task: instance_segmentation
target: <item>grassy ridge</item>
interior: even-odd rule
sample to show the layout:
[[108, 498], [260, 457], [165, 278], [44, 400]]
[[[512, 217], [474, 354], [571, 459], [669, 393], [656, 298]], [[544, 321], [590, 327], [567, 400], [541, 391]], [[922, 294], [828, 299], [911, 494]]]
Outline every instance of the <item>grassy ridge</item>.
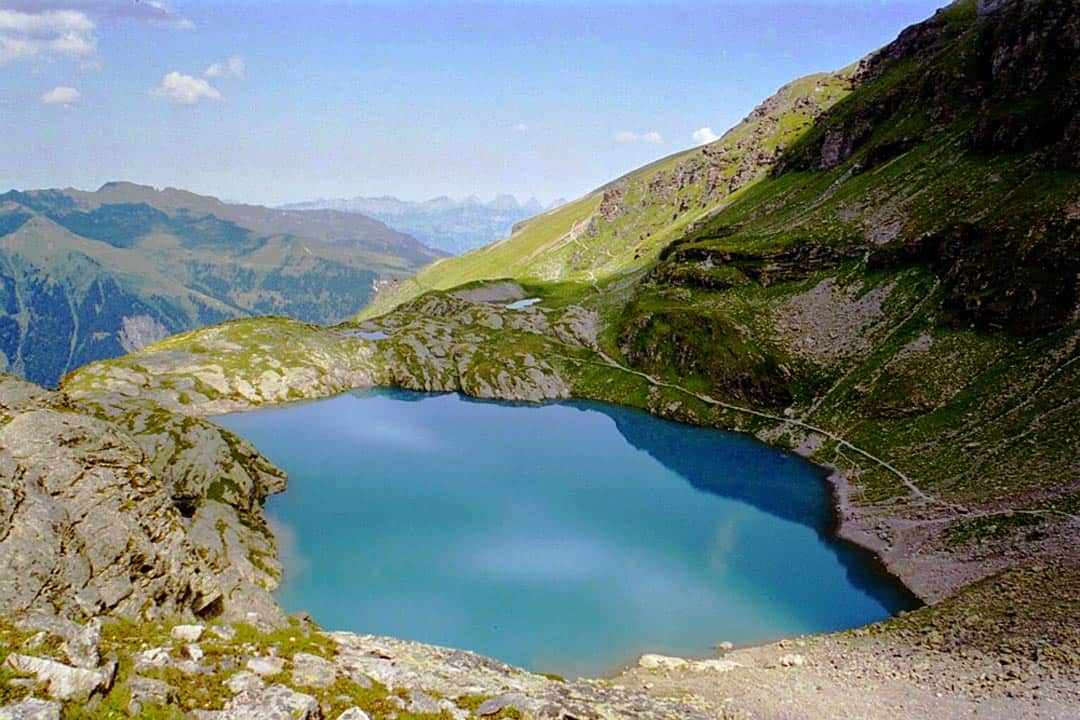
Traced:
[[[857, 485], [868, 508], [884, 502], [891, 512], [938, 515], [959, 506], [973, 516], [930, 544], [1004, 542], [1038, 555], [1074, 512], [1080, 468], [1072, 444], [1080, 428], [1080, 345], [1075, 278], [1080, 270], [1080, 172], [1076, 139], [1057, 117], [1079, 107], [1076, 5], [1057, 0], [1011, 5], [980, 18], [973, 0], [961, 0], [903, 34], [883, 50], [842, 73], [808, 78], [788, 86], [717, 143], [642, 168], [567, 207], [559, 225], [550, 217], [485, 250], [428, 267], [411, 284], [379, 300], [365, 315], [371, 317], [418, 293], [499, 277], [515, 278], [553, 306], [576, 302], [599, 312], [601, 349], [656, 378], [728, 403], [765, 409], [833, 432], [900, 470], [895, 472], [830, 440], [816, 445], [816, 458], [858, 472]], [[796, 446], [811, 441], [801, 426], [781, 428], [698, 401], [686, 392], [613, 382], [608, 371], [583, 371], [574, 392], [648, 407], [691, 420], [761, 432], [774, 442]], [[826, 98], [812, 107], [804, 101], [813, 94]]]
[[814, 118], [849, 93], [852, 67], [838, 72], [810, 75], [785, 86], [716, 142], [669, 156], [615, 180], [580, 199], [520, 224], [511, 236], [460, 257], [436, 261], [408, 281], [403, 281], [376, 297], [359, 318], [375, 317], [429, 290], [443, 290], [478, 280], [512, 278], [524, 283], [600, 288], [651, 265], [665, 246], [761, 176], [778, 154], [809, 128]]

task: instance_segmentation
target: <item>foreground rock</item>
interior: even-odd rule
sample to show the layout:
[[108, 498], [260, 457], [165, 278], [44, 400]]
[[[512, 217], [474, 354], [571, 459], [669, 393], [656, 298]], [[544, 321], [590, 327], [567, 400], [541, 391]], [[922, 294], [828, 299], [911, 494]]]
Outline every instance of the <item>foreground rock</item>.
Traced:
[[[67, 397], [6, 376], [0, 380], [0, 560], [6, 574], [0, 586], [0, 613], [8, 617], [35, 613], [40, 618], [24, 620], [63, 638], [71, 661], [84, 666], [96, 663], [91, 651], [93, 624], [81, 630], [68, 621], [40, 619], [57, 614], [86, 619], [105, 614], [131, 618], [245, 616], [252, 610], [271, 622], [282, 617], [270, 594], [278, 582], [273, 542], [261, 519], [261, 503], [268, 492], [283, 488], [283, 477], [250, 448], [224, 431], [199, 420], [178, 418], [167, 432], [169, 443], [160, 442], [163, 424], [140, 426], [140, 435], [70, 402]], [[257, 569], [250, 559], [259, 551], [268, 559]], [[127, 419], [146, 417], [136, 409]]]
[[118, 659], [94, 670], [69, 667], [55, 658], [26, 656], [21, 650], [34, 644], [34, 634], [0, 628], [5, 643], [17, 650], [6, 657], [5, 667], [11, 677], [0, 692], [19, 699], [0, 713], [48, 712], [47, 697], [85, 706], [94, 718], [94, 707], [102, 708], [102, 717], [113, 717], [104, 709], [120, 707], [131, 716], [169, 715], [167, 708], [180, 709], [201, 720], [239, 720], [277, 718], [388, 720], [395, 717], [428, 716], [459, 720], [529, 718], [612, 720], [625, 718], [706, 720], [711, 716], [680, 700], [655, 697], [646, 692], [599, 680], [564, 680], [538, 675], [468, 652], [381, 637], [340, 632], [326, 633], [294, 618], [286, 627], [262, 633], [248, 624], [211, 624], [199, 633], [204, 654], [192, 658], [183, 639], [195, 635], [192, 626], [113, 622], [104, 627], [102, 654]]
[[263, 689], [243, 691], [227, 703], [222, 711], [198, 711], [194, 716], [200, 720], [322, 720], [323, 716], [318, 701], [312, 696], [294, 691], [282, 685], [274, 685]]
[[0, 720], [61, 720], [61, 707], [59, 703], [32, 699], [0, 707]]
[[34, 657], [13, 653], [6, 658], [5, 665], [8, 669], [16, 673], [33, 676], [40, 684], [44, 685], [49, 696], [56, 700], [80, 702], [84, 703], [96, 694], [105, 694], [111, 687], [116, 673], [116, 663], [110, 663], [102, 669], [94, 670], [72, 667], [50, 659]]

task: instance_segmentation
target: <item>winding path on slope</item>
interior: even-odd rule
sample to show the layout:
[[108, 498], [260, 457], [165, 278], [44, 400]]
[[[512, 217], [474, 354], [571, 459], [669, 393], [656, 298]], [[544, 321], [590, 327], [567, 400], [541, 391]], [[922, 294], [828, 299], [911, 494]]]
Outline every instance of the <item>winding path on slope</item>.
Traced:
[[607, 366], [641, 377], [654, 386], [671, 388], [696, 398], [707, 404], [759, 417], [784, 424], [799, 427], [824, 436], [834, 441], [840, 446], [865, 457], [895, 475], [913, 495], [926, 502], [942, 505], [951, 509], [963, 512], [968, 510], [962, 506], [946, 502], [921, 490], [907, 475], [894, 465], [832, 432], [799, 419], [789, 418], [722, 401], [705, 394], [693, 391], [675, 383], [665, 381], [648, 374], [623, 365], [599, 349], [599, 355]]
[[[785, 417], [747, 407], [729, 403], [664, 380], [624, 365], [597, 348], [596, 353], [603, 359], [602, 363], [559, 355], [562, 359], [577, 363], [587, 363], [614, 369], [640, 377], [655, 386], [673, 389], [695, 398], [707, 404], [758, 417], [786, 425], [799, 427], [831, 439], [841, 447], [861, 455], [896, 476], [912, 495], [927, 503], [938, 505], [957, 514], [970, 518], [1007, 514], [1018, 514], [1044, 516], [1055, 515], [1063, 517], [1073, 522], [1080, 522], [1080, 517], [1066, 512], [1054, 509], [1012, 509], [1000, 511], [974, 511], [966, 506], [944, 500], [922, 490], [902, 471], [893, 464], [854, 444], [833, 432], [799, 419]], [[955, 515], [938, 520], [953, 520]]]

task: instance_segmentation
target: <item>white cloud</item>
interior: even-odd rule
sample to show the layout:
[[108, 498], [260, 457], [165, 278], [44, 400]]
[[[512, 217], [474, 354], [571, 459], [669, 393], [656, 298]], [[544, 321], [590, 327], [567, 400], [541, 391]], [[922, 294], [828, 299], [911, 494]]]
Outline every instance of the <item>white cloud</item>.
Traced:
[[696, 144], [706, 144], [714, 142], [720, 137], [713, 131], [711, 127], [703, 127], [693, 132], [692, 137]]
[[92, 59], [98, 46], [94, 22], [84, 13], [72, 10], [48, 10], [37, 12], [26, 12], [0, 8], [0, 65], [19, 60], [40, 59], [53, 59], [60, 57], [83, 59]]
[[529, 128], [527, 124], [523, 123], [518, 123], [520, 124], [515, 125], [513, 129], [514, 133], [523, 133], [527, 132]]
[[182, 30], [194, 30], [196, 26], [192, 20], [179, 16], [171, 6], [156, 0], [143, 0], [143, 3], [132, 3], [124, 1], [124, 5], [137, 7], [141, 5], [145, 7], [140, 15], [131, 14], [131, 18], [144, 19], [154, 23], [166, 25]]
[[160, 85], [151, 91], [153, 95], [183, 104], [193, 104], [202, 99], [220, 100], [222, 97], [219, 91], [203, 79], [173, 71], [163, 77]]
[[245, 77], [245, 63], [241, 57], [234, 55], [229, 58], [225, 63], [213, 63], [205, 70], [204, 75], [208, 77], [243, 80]]
[[195, 29], [194, 23], [178, 14], [172, 6], [158, 0], [4, 0], [5, 7], [30, 13], [40, 13], [51, 10], [72, 10], [82, 12], [89, 16], [106, 20], [133, 20], [185, 30]]
[[41, 95], [41, 101], [46, 104], [58, 104], [66, 106], [70, 106], [78, 101], [82, 94], [75, 88], [64, 86], [58, 86]]
[[615, 142], [624, 144], [633, 143], [659, 144], [663, 142], [663, 139], [659, 132], [652, 131], [641, 133], [623, 130], [615, 133], [613, 137]]

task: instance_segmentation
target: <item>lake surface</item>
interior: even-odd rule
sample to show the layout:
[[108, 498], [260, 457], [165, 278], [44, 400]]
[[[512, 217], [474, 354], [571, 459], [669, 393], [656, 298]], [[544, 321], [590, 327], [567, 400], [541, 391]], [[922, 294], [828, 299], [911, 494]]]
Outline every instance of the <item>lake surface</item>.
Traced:
[[533, 669], [569, 675], [602, 673], [647, 651], [705, 657], [720, 640], [744, 643], [850, 627], [878, 620], [914, 605], [911, 595], [879, 571], [867, 553], [829, 537], [831, 499], [819, 468], [744, 436], [670, 423], [636, 410], [589, 402], [530, 405], [473, 401], [460, 396], [381, 390], [347, 394], [328, 400], [224, 416], [217, 421], [248, 439], [290, 475], [287, 492], [269, 499], [266, 510], [279, 541], [286, 577], [277, 597], [288, 611], [307, 610], [323, 627], [389, 635], [472, 650]]

